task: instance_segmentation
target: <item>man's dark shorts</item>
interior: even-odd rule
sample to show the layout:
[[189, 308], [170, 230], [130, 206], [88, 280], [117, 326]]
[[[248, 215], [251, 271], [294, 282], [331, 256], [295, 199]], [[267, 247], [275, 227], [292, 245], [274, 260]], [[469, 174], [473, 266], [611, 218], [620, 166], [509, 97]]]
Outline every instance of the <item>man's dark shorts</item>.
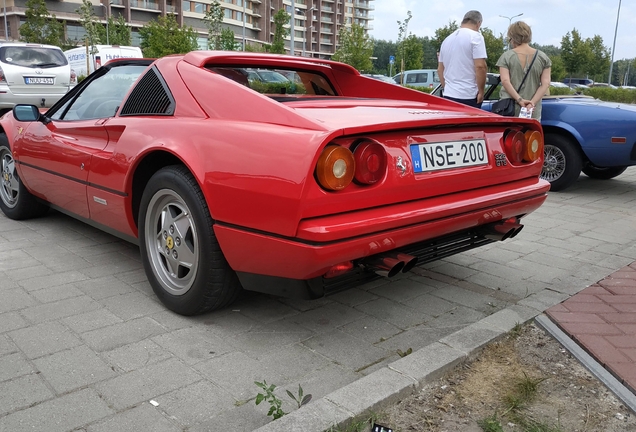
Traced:
[[461, 99], [444, 96], [444, 98], [467, 105], [473, 107], [477, 108], [481, 108], [481, 103], [478, 103], [476, 97], [472, 99]]

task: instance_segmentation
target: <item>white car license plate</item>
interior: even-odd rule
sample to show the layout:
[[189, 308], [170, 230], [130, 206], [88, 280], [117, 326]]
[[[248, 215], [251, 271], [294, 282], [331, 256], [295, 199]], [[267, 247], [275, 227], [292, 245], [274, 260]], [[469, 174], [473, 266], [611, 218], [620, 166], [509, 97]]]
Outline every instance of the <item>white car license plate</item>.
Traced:
[[436, 143], [414, 144], [410, 146], [410, 148], [413, 164], [413, 171], [417, 173], [434, 171], [448, 169], [484, 165], [488, 163], [488, 154], [485, 139], [477, 139], [468, 141], [457, 141]]
[[25, 83], [28, 84], [42, 84], [53, 85], [54, 83], [54, 78], [50, 77], [25, 77]]

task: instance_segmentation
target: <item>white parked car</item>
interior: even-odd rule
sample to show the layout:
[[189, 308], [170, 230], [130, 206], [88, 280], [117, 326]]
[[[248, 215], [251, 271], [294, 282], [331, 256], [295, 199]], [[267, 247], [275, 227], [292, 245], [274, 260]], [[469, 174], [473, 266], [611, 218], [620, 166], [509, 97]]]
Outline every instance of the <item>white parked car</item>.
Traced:
[[551, 87], [560, 88], [568, 88], [570, 87], [566, 84], [561, 82], [551, 82], [550, 85]]
[[439, 76], [436, 69], [422, 69], [420, 70], [412, 70], [404, 71], [404, 78], [401, 72], [393, 77], [394, 83], [415, 87], [424, 87], [435, 88], [440, 82]]
[[50, 107], [69, 91], [70, 85], [71, 69], [67, 59], [62, 50], [58, 46], [20, 43], [0, 43], [0, 92], [2, 96], [0, 100], [0, 114], [10, 110], [17, 104], [29, 104], [44, 108]]

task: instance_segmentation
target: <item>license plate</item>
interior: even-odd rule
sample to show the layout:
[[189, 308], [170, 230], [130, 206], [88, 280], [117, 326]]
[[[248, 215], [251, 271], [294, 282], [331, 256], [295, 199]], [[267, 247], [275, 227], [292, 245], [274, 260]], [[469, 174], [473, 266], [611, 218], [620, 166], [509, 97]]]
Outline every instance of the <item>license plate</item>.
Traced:
[[25, 77], [25, 83], [28, 84], [42, 84], [53, 85], [54, 83], [54, 78], [50, 77]]
[[488, 163], [488, 156], [485, 140], [481, 139], [476, 140], [444, 142], [438, 143], [412, 144], [410, 148], [413, 164], [413, 171], [417, 173], [434, 171], [448, 169], [484, 165]]

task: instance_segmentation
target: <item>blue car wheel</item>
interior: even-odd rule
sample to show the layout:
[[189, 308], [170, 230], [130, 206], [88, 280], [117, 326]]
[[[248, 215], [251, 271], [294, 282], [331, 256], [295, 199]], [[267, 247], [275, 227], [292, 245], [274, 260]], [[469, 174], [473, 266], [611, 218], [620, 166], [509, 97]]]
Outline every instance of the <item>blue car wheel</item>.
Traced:
[[545, 134], [544, 157], [544, 162], [541, 174], [541, 178], [551, 182], [551, 191], [559, 191], [568, 187], [577, 180], [581, 172], [582, 166], [582, 157], [580, 152], [576, 145], [569, 139], [560, 135], [552, 133]]
[[591, 164], [587, 164], [582, 170], [584, 174], [591, 178], [595, 179], [606, 180], [614, 178], [623, 173], [627, 168], [623, 166], [615, 167], [598, 167]]

